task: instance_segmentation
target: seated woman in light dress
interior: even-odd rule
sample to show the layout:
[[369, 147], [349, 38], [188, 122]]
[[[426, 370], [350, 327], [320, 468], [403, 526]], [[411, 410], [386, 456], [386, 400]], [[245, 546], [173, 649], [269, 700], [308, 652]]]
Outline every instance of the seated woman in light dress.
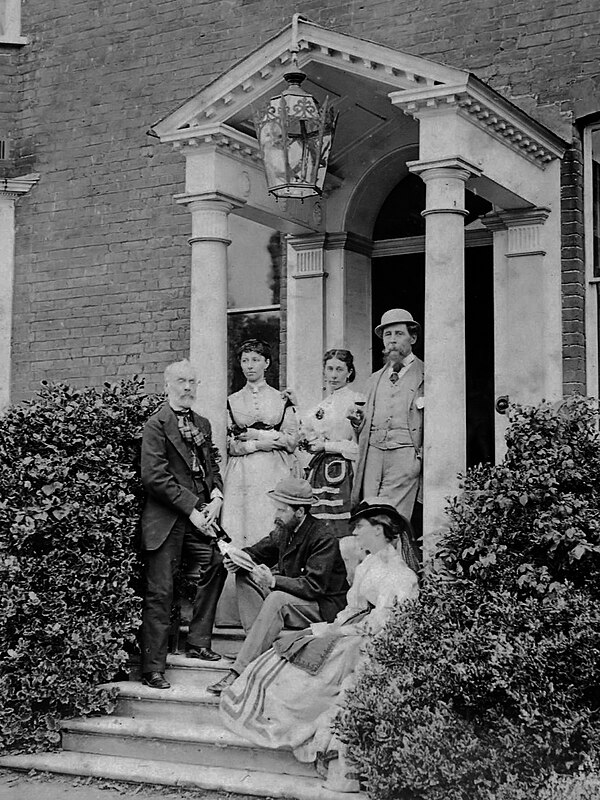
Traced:
[[[266, 382], [265, 374], [271, 362], [269, 346], [263, 341], [252, 339], [242, 343], [238, 351], [239, 362], [247, 384], [241, 389], [228, 397], [228, 435], [227, 440], [228, 462], [224, 477], [224, 497], [221, 523], [235, 545], [240, 548], [254, 544], [273, 530], [273, 509], [265, 494], [283, 478], [291, 474], [299, 474], [300, 469], [294, 453], [299, 440], [299, 423], [295, 408], [285, 396]], [[217, 625], [240, 625], [233, 583], [229, 580], [220, 601], [217, 616]]]
[[352, 352], [345, 349], [330, 349], [323, 356], [323, 372], [326, 394], [322, 401], [303, 415], [301, 434], [308, 452], [313, 454], [306, 471], [306, 476], [313, 487], [316, 503], [311, 510], [312, 515], [324, 521], [333, 536], [339, 539], [340, 550], [345, 561], [350, 583], [357, 563], [356, 543], [350, 534], [351, 491], [354, 473], [353, 466], [358, 456], [358, 444], [356, 431], [347, 416], [365, 402], [365, 397], [351, 389], [349, 385], [354, 381], [356, 374]]
[[341, 746], [332, 733], [331, 725], [344, 701], [345, 690], [353, 681], [356, 668], [364, 658], [364, 649], [367, 639], [381, 631], [395, 603], [418, 597], [417, 566], [410, 543], [410, 523], [382, 498], [363, 500], [351, 520], [359, 547], [366, 555], [356, 570], [354, 582], [348, 594], [348, 604], [332, 623], [316, 623], [304, 631], [283, 633], [272, 648], [257, 658], [221, 696], [221, 719], [228, 728], [256, 744], [274, 749], [291, 748], [299, 761], [329, 763], [326, 787], [340, 791], [358, 791], [358, 781], [345, 761]]

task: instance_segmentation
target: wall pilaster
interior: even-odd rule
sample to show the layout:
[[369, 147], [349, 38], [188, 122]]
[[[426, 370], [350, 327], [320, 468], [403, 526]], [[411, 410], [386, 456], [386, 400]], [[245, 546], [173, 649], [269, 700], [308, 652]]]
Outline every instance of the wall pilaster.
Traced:
[[11, 391], [12, 329], [13, 317], [13, 301], [15, 261], [15, 204], [17, 199], [28, 192], [38, 182], [40, 175], [32, 174], [18, 178], [5, 178], [0, 180], [0, 341], [0, 412], [7, 408], [10, 403]]

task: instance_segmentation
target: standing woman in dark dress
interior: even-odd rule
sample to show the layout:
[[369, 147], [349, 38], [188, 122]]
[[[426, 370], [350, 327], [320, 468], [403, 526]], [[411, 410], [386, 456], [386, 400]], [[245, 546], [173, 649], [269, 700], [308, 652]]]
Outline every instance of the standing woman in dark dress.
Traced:
[[358, 455], [358, 446], [356, 432], [348, 418], [348, 413], [356, 409], [356, 404], [364, 404], [364, 396], [352, 390], [349, 385], [353, 382], [356, 374], [352, 352], [345, 349], [331, 349], [324, 354], [323, 364], [326, 395], [322, 401], [303, 415], [302, 434], [306, 448], [312, 456], [307, 468], [307, 478], [313, 487], [317, 502], [311, 511], [314, 516], [324, 521], [333, 535], [340, 540], [340, 548], [351, 580], [356, 564], [355, 546], [349, 530], [349, 522], [351, 511], [351, 493], [354, 471], [353, 467]]

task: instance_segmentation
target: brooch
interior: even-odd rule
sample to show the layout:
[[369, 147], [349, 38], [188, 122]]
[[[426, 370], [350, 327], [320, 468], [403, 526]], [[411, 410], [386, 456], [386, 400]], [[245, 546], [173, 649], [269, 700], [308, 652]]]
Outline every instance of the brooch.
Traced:
[[316, 419], [320, 420], [323, 419], [323, 418], [325, 414], [324, 409], [320, 408], [316, 411], [315, 415]]

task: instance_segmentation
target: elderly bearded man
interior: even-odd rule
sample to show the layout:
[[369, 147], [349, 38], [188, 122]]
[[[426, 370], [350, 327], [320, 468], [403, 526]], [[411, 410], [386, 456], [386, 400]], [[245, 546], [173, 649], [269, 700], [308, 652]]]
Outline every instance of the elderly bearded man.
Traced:
[[175, 575], [183, 559], [186, 566], [186, 573], [196, 583], [196, 593], [187, 641], [187, 656], [213, 661], [221, 658], [210, 649], [216, 606], [227, 575], [211, 526], [220, 512], [222, 501], [222, 481], [216, 460], [209, 421], [191, 410], [197, 391], [197, 376], [188, 360], [169, 365], [165, 371], [166, 402], [145, 424], [142, 440], [141, 475], [147, 498], [142, 515], [142, 542], [145, 553], [145, 591], [142, 625], [142, 681], [151, 688], [164, 689], [170, 685], [164, 677]]
[[380, 325], [375, 328], [375, 333], [383, 340], [386, 365], [370, 377], [367, 387], [367, 398], [364, 414], [358, 408], [351, 416], [351, 421], [359, 431], [359, 453], [354, 480], [352, 502], [355, 507], [363, 497], [386, 497], [404, 518], [411, 518], [420, 483], [422, 462], [424, 364], [413, 354], [412, 350], [421, 327], [405, 309], [391, 309], [383, 314]]
[[226, 557], [225, 564], [229, 571], [236, 572], [236, 586], [240, 617], [247, 636], [231, 669], [218, 683], [208, 687], [208, 691], [218, 695], [239, 676], [250, 662], [269, 649], [283, 628], [303, 629], [315, 622], [331, 622], [345, 605], [348, 586], [346, 570], [337, 539], [332, 536], [322, 522], [310, 515], [310, 508], [314, 501], [312, 487], [306, 480], [288, 477], [279, 482], [275, 488], [267, 493], [275, 503], [274, 531], [251, 547], [242, 548], [255, 564], [251, 572], [238, 570], [231, 560]]

